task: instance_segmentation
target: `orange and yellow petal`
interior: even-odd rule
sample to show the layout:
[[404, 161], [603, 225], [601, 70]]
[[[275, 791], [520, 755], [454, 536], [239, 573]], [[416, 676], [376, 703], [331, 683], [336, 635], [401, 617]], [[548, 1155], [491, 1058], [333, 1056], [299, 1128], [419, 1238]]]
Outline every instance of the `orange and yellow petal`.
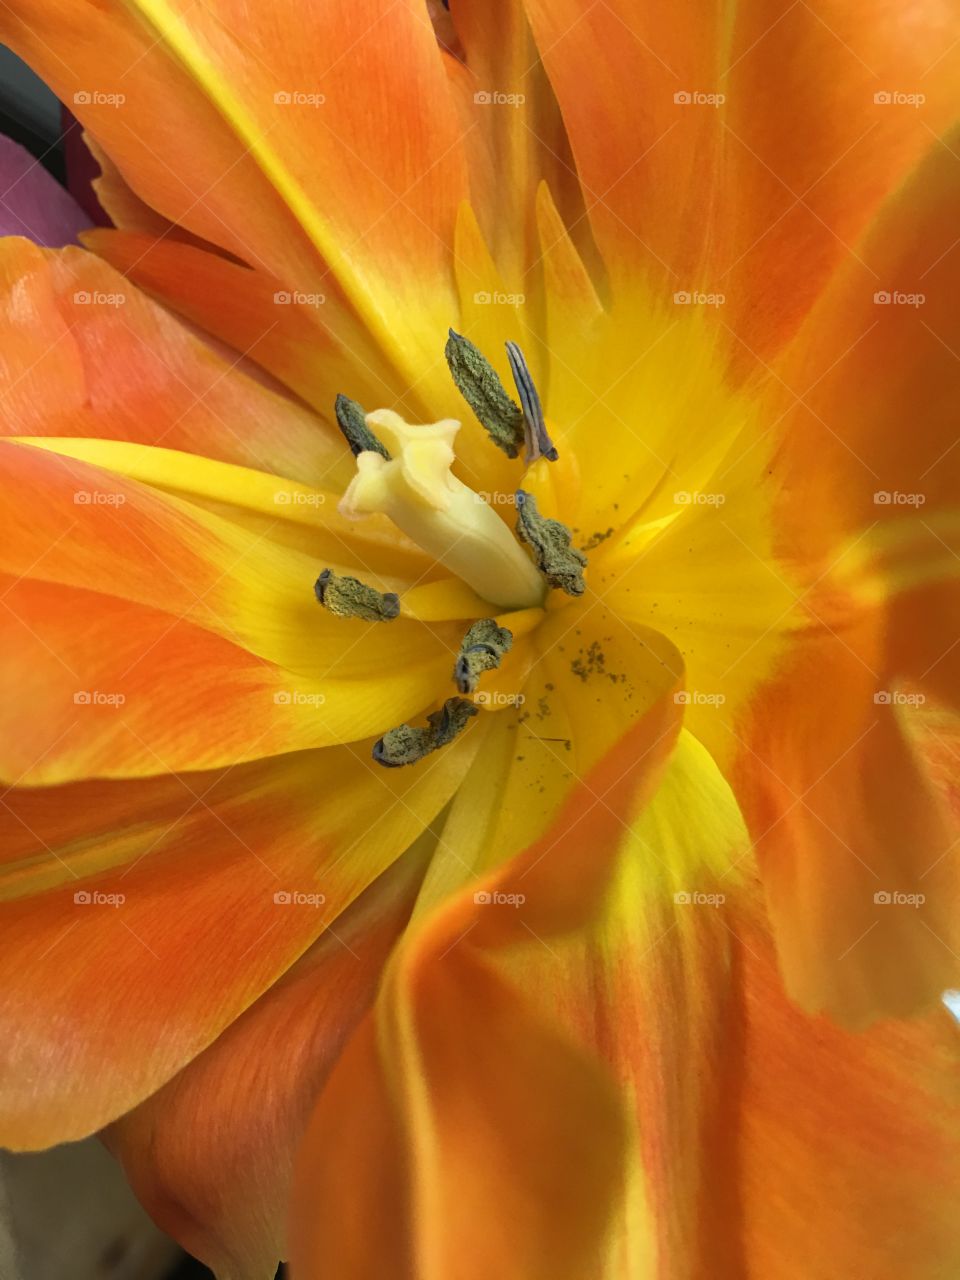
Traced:
[[5, 793], [0, 944], [4, 966], [18, 977], [0, 1001], [8, 1080], [0, 1126], [4, 1146], [32, 1148], [83, 1136], [113, 1121], [166, 1083], [279, 979], [367, 885], [419, 837], [457, 788], [473, 749], [467, 737], [418, 770], [383, 771], [348, 748], [299, 753], [219, 771], [172, 774], [127, 781], [84, 781], [57, 787], [13, 789]]
[[645, 278], [661, 298], [697, 290], [725, 297], [716, 319], [717, 340], [727, 349], [739, 376], [775, 354], [796, 329], [835, 269], [850, 255], [882, 201], [899, 185], [934, 137], [954, 120], [960, 17], [953, 6], [890, 7], [868, 22], [857, 0], [836, 0], [823, 10], [789, 2], [671, 6], [669, 11], [627, 0], [587, 7], [572, 1], [526, 0], [527, 12], [566, 126], [593, 231], [613, 282], [629, 288]]
[[406, 384], [390, 372], [332, 276], [319, 290], [289, 289], [269, 274], [231, 261], [195, 245], [100, 227], [85, 236], [84, 243], [137, 285], [204, 332], [229, 345], [244, 362], [253, 362], [312, 406], [329, 424], [337, 394], [343, 393], [371, 408], [390, 403], [412, 417], [427, 412], [415, 401], [405, 402]]
[[159, 1225], [221, 1276], [271, 1277], [286, 1250], [283, 1232], [293, 1157], [313, 1105], [345, 1043], [374, 998], [382, 966], [407, 919], [432, 841], [427, 835], [423, 852], [415, 845], [342, 913], [279, 981], [229, 1026], [217, 1040], [159, 1091], [108, 1128], [103, 1137], [121, 1161], [139, 1197]]
[[616, 278], [632, 267], [665, 282], [697, 268], [704, 223], [698, 218], [696, 236], [677, 211], [702, 206], [704, 188], [708, 189], [717, 155], [718, 120], [714, 111], [679, 111], [673, 95], [689, 86], [713, 83], [722, 25], [718, 10], [683, 4], [666, 11], [627, 0], [585, 8], [574, 0], [527, 0], [526, 8], [546, 70], [555, 91], [572, 148], [589, 218], [608, 271]]
[[307, 11], [291, 1], [257, 13], [227, 0], [201, 10], [167, 0], [101, 4], [51, 2], [7, 7], [0, 19], [1, 36], [67, 101], [137, 195], [167, 219], [281, 280], [287, 288], [314, 291], [332, 269], [390, 359], [413, 381], [450, 323], [452, 297], [444, 288], [456, 206], [467, 190], [460, 139], [439, 47], [427, 15], [417, 0], [378, 3], [363, 10], [343, 1]]
[[792, 4], [789, 0], [750, 0], [731, 8], [729, 43], [721, 56], [719, 86], [728, 99], [720, 111], [724, 149], [711, 287], [728, 295], [723, 318], [733, 331], [732, 356], [742, 369], [770, 358], [793, 335], [836, 271], [856, 264], [867, 274], [859, 242], [884, 202], [899, 187], [933, 142], [960, 114], [956, 88], [960, 67], [960, 11], [955, 4], [890, 5], [878, 10], [857, 0], [831, 0], [823, 5]]
[[450, 78], [465, 127], [464, 141], [470, 166], [470, 193], [473, 207], [504, 282], [504, 292], [532, 295], [539, 289], [535, 196], [539, 182], [547, 182], [581, 240], [586, 229], [583, 203], [559, 110], [535, 45], [522, 0], [496, 0], [481, 8], [466, 2], [451, 5], [459, 59]]
[[292, 401], [270, 392], [236, 369], [99, 258], [79, 249], [49, 252], [17, 237], [0, 240], [0, 313], [6, 380], [0, 423], [3, 436], [66, 435], [115, 438], [183, 450], [316, 483], [335, 472], [344, 449], [339, 435]]
[[674, 738], [677, 708], [662, 685], [659, 696], [579, 784], [572, 787], [554, 823], [522, 853], [424, 917], [394, 958], [373, 1016], [365, 1020], [330, 1080], [307, 1133], [296, 1171], [291, 1226], [292, 1264], [305, 1275], [331, 1271], [373, 1275], [388, 1255], [396, 1276], [497, 1275], [525, 1280], [584, 1276], [595, 1265], [621, 1169], [621, 1116], [609, 1078], [559, 1031], [549, 1013], [509, 977], [516, 954], [550, 950], [554, 938], [590, 919], [598, 908], [627, 822], [656, 776]]
[[948, 1194], [960, 1173], [960, 1097], [956, 1084], [960, 1031], [943, 1008], [910, 1022], [884, 1021], [857, 1033], [799, 1011], [785, 992], [736, 798], [704, 751], [683, 737], [660, 789], [641, 815], [622, 858], [604, 917], [584, 938], [575, 938], [541, 974], [582, 1043], [591, 1044], [619, 1078], [633, 1114], [633, 1172], [614, 1227], [603, 1277], [616, 1280], [634, 1276], [790, 1277], [949, 1275], [960, 1257], [960, 1242]]
[[960, 194], [950, 142], [936, 144], [911, 180], [889, 203], [858, 254], [839, 274], [786, 355], [770, 411], [783, 420], [784, 443], [773, 465], [780, 497], [775, 514], [780, 559], [805, 566], [809, 634], [778, 679], [760, 693], [748, 728], [741, 770], [789, 990], [807, 1010], [824, 1009], [848, 1021], [912, 1013], [932, 1004], [955, 979], [960, 940], [956, 932], [955, 819], [938, 795], [906, 730], [906, 716], [927, 697], [956, 706], [958, 582], [955, 536], [958, 484], [954, 403], [958, 384], [954, 214]]
[[[10, 580], [29, 579], [33, 586], [16, 585], [6, 607], [12, 629], [19, 621], [32, 636], [30, 654], [42, 667], [24, 682], [41, 685], [40, 702], [53, 717], [35, 781], [62, 781], [85, 774], [74, 770], [87, 751], [99, 758], [99, 774], [154, 773], [159, 768], [200, 768], [276, 752], [362, 740], [380, 733], [431, 704], [449, 671], [463, 625], [455, 622], [426, 625], [400, 618], [386, 625], [338, 618], [321, 609], [312, 593], [317, 572], [329, 562], [320, 544], [314, 556], [160, 489], [52, 448], [128, 463], [128, 454], [160, 465], [162, 452], [106, 441], [0, 442], [5, 494], [0, 569]], [[234, 492], [239, 507], [262, 481], [283, 491], [287, 482], [177, 454], [172, 477], [198, 484], [210, 467], [218, 474], [222, 503]], [[93, 708], [107, 737], [84, 744], [84, 720], [76, 718], [75, 695], [86, 690], [115, 696]], [[204, 654], [212, 659], [221, 686], [202, 693], [202, 706], [220, 709], [215, 723], [201, 726], [191, 694], [212, 674], [201, 665]], [[172, 695], [151, 676], [151, 660], [172, 671], [180, 662], [193, 668]], [[31, 721], [36, 710], [14, 694], [6, 714]], [[116, 646], [110, 644], [108, 622], [123, 619], [128, 631]], [[211, 633], [191, 656], [188, 639], [195, 628]], [[14, 648], [6, 660], [16, 669], [27, 662], [27, 652]], [[64, 607], [69, 598], [79, 616], [70, 623]], [[53, 723], [73, 737], [54, 742]]]

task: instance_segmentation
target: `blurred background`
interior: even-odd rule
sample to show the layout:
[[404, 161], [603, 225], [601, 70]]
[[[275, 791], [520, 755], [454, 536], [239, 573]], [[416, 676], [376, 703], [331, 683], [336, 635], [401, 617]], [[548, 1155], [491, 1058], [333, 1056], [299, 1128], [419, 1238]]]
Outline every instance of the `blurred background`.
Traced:
[[61, 133], [61, 109], [57, 98], [7, 49], [0, 44], [0, 132], [25, 146], [62, 180], [63, 176], [63, 148], [59, 144]]

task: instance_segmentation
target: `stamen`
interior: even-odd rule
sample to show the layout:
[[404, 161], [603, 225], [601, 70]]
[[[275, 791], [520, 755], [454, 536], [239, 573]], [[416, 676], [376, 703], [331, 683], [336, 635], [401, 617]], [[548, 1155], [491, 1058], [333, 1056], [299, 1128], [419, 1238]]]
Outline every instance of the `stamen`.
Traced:
[[366, 621], [388, 621], [398, 617], [400, 610], [399, 597], [394, 593], [381, 593], [353, 577], [336, 575], [328, 567], [320, 575], [315, 584], [315, 592], [318, 602], [336, 616], [361, 618]]
[[495, 444], [510, 458], [517, 458], [524, 439], [524, 416], [520, 407], [510, 398], [494, 368], [474, 344], [451, 328], [445, 350], [446, 359], [455, 384]]
[[386, 767], [398, 767], [416, 763], [427, 755], [453, 741], [465, 728], [470, 718], [478, 714], [478, 708], [471, 702], [463, 698], [455, 697], [447, 700], [442, 708], [427, 717], [427, 727], [420, 727], [403, 724], [389, 731], [375, 743], [372, 754], [375, 761]]
[[526, 448], [525, 463], [529, 466], [541, 456], [550, 461], [558, 461], [559, 454], [552, 442], [547, 431], [541, 402], [524, 356], [517, 343], [508, 340], [505, 344], [514, 379], [521, 400]]
[[338, 394], [335, 403], [336, 417], [341, 430], [348, 442], [354, 457], [363, 452], [377, 452], [387, 460], [391, 459], [389, 452], [369, 428], [364, 410], [360, 405], [343, 394]]
[[583, 571], [588, 562], [586, 554], [571, 545], [572, 537], [570, 531], [559, 521], [541, 516], [532, 493], [518, 489], [516, 496], [518, 516], [516, 529], [519, 538], [533, 548], [538, 569], [550, 586], [559, 588], [572, 596], [581, 596], [585, 590]]
[[498, 668], [503, 658], [512, 646], [512, 633], [506, 628], [500, 628], [493, 618], [478, 620], [468, 630], [462, 642], [454, 670], [454, 680], [461, 694], [472, 694], [476, 689], [482, 672]]

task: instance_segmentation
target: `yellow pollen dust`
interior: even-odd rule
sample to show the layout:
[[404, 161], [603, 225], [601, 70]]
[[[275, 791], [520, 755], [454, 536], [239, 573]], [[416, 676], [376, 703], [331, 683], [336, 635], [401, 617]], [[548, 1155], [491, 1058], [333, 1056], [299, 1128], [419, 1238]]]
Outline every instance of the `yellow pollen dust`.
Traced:
[[357, 456], [357, 472], [340, 501], [340, 513], [352, 519], [375, 513], [385, 513], [405, 534], [490, 603], [506, 610], [542, 606], [547, 588], [536, 567], [497, 513], [475, 492], [452, 474], [453, 443], [461, 424], [452, 418], [425, 425], [410, 425], [393, 410], [382, 409], [366, 414], [366, 423], [391, 454], [389, 461], [376, 451], [362, 452]]

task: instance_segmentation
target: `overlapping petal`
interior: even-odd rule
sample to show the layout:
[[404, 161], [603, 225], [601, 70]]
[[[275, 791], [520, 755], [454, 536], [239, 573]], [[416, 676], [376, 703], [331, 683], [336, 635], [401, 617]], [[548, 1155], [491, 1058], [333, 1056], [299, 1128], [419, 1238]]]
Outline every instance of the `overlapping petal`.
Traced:
[[170, 1079], [282, 975], [370, 882], [421, 834], [456, 789], [475, 746], [467, 738], [420, 770], [385, 773], [347, 748], [302, 753], [214, 772], [169, 773], [132, 781], [85, 781], [52, 788], [19, 788], [5, 793], [1, 811], [4, 828], [0, 948], [5, 969], [18, 975], [2, 994], [5, 1093], [0, 1129], [4, 1146], [37, 1147], [85, 1135], [122, 1115]]
[[166, 0], [103, 4], [53, 0], [49, 4], [9, 5], [0, 18], [1, 36], [43, 76], [110, 156], [133, 191], [158, 213], [239, 258], [280, 278], [288, 289], [319, 290], [327, 270], [333, 270], [383, 347], [412, 381], [421, 375], [420, 359], [433, 358], [451, 315], [448, 257], [457, 202], [467, 193], [460, 138], [437, 42], [425, 10], [414, 0], [358, 8], [341, 1], [307, 10], [291, 1], [257, 13], [228, 1], [201, 10]]
[[[326, 558], [319, 544], [315, 556], [148, 485], [45, 447], [9, 442], [0, 444], [6, 497], [0, 569], [11, 579], [27, 578], [45, 587], [17, 587], [5, 604], [33, 639], [29, 655], [42, 661], [41, 673], [25, 678], [47, 715], [37, 730], [51, 735], [37, 759], [7, 764], [10, 782], [29, 770], [32, 781], [59, 781], [86, 775], [76, 764], [85, 751], [100, 775], [151, 774], [159, 768], [201, 768], [305, 746], [325, 746], [372, 737], [432, 702], [439, 684], [448, 674], [462, 628], [455, 623], [426, 626], [400, 618], [388, 625], [335, 618], [318, 607], [312, 585]], [[195, 627], [227, 643], [202, 638], [194, 660], [212, 659], [211, 669], [197, 664], [172, 693], [151, 677], [151, 663], [170, 672], [192, 660], [188, 648]], [[96, 705], [88, 722], [76, 715], [75, 694], [83, 691], [122, 696]], [[79, 631], [61, 645], [58, 636], [68, 598], [77, 608]], [[107, 643], [110, 625], [122, 619], [129, 627], [121, 644], [105, 650], [90, 643]], [[13, 697], [5, 714], [30, 719], [35, 710]], [[25, 667], [28, 652], [14, 649], [6, 657], [14, 670]], [[97, 717], [115, 731], [86, 737]], [[111, 442], [63, 442], [63, 449], [94, 444], [108, 454]], [[242, 506], [247, 476], [238, 468], [237, 503]], [[199, 462], [185, 464], [191, 475], [203, 475]], [[213, 719], [196, 720], [203, 707]], [[26, 749], [14, 736], [10, 749]], [[232, 491], [223, 483], [221, 501]], [[203, 687], [213, 677], [220, 687]]]
[[114, 438], [180, 449], [322, 485], [343, 456], [341, 440], [300, 406], [253, 383], [163, 310], [93, 255], [77, 249], [56, 253], [42, 250], [18, 238], [0, 239], [0, 322], [3, 334], [2, 434], [7, 435], [67, 435]]
[[609, 272], [629, 287], [639, 275], [655, 281], [661, 294], [699, 290], [726, 296], [719, 336], [742, 371], [771, 356], [793, 332], [877, 210], [939, 133], [954, 120], [960, 14], [954, 4], [909, 8], [889, 5], [868, 17], [856, 0], [837, 0], [821, 8], [791, 2], [684, 4], [665, 10], [628, 0], [585, 7], [575, 1], [528, 0], [527, 10], [568, 131], [592, 224]]
[[320, 291], [290, 290], [269, 274], [235, 263], [200, 247], [161, 237], [99, 228], [85, 235], [84, 243], [145, 290], [203, 331], [227, 344], [245, 360], [255, 363], [315, 408], [329, 423], [335, 399], [341, 392], [367, 406], [396, 405], [401, 413], [428, 415], [408, 386], [385, 366], [369, 336], [331, 278]]
[[434, 839], [428, 835], [369, 887], [319, 938], [291, 969], [185, 1069], [158, 1092], [110, 1127], [104, 1136], [157, 1223], [225, 1280], [235, 1276], [271, 1280], [286, 1247], [283, 1233], [293, 1157], [316, 1098], [349, 1035], [372, 1001], [383, 965], [408, 916]]
[[74, 243], [79, 232], [89, 225], [89, 220], [72, 198], [26, 149], [6, 138], [0, 138], [0, 236], [23, 236], [39, 244], [58, 246]]
[[955, 417], [957, 358], [955, 211], [960, 194], [953, 142], [935, 143], [924, 165], [888, 205], [874, 230], [814, 311], [785, 358], [769, 411], [782, 421], [784, 443], [774, 469], [783, 493], [777, 511], [781, 559], [808, 566], [807, 606], [812, 637], [757, 702], [742, 766], [745, 797], [752, 792], [752, 815], [789, 990], [804, 1006], [859, 1020], [885, 1013], [903, 1016], [935, 1001], [957, 972], [955, 822], [940, 800], [903, 728], [911, 704], [932, 695], [956, 707], [958, 582], [954, 534], [959, 486]]
[[551, 940], [588, 920], [599, 905], [627, 822], [656, 777], [676, 731], [675, 681], [667, 675], [626, 734], [581, 781], [567, 788], [565, 802], [549, 828], [527, 850], [426, 916], [394, 958], [374, 1015], [363, 1024], [331, 1078], [307, 1134], [295, 1185], [291, 1243], [294, 1266], [309, 1275], [325, 1268], [357, 1275], [383, 1274], [384, 1257], [396, 1277], [459, 1275], [560, 1278], [590, 1274], [598, 1255], [620, 1160], [620, 1117], [608, 1080], [566, 1039], [548, 1012], [517, 988], [508, 975], [517, 952], [550, 951]]
[[686, 733], [673, 754], [661, 786], [631, 828], [604, 911], [585, 931], [552, 941], [553, 954], [517, 953], [513, 973], [547, 1007], [559, 1008], [572, 1037], [606, 1062], [621, 1086], [631, 1112], [630, 1176], [618, 1205], [603, 1264], [583, 1273], [609, 1280], [631, 1277], [812, 1277], [948, 1274], [955, 1268], [960, 1245], [946, 1188], [954, 1186], [960, 1169], [960, 1099], [956, 1085], [960, 1034], [944, 1009], [910, 1022], [882, 1022], [856, 1033], [798, 1011], [784, 991], [737, 801], [706, 752]]

